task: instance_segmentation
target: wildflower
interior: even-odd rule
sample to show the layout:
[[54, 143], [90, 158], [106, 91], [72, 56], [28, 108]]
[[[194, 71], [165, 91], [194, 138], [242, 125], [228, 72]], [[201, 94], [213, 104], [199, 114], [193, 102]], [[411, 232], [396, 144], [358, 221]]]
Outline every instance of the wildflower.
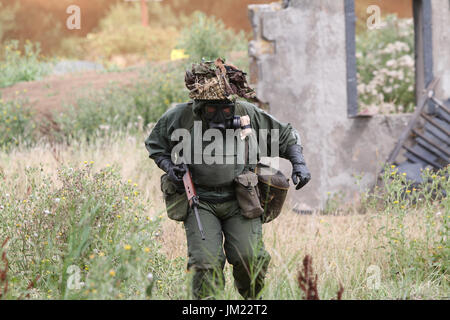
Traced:
[[127, 200], [129, 199], [128, 196], [125, 196], [124, 199]]
[[117, 219], [120, 219], [121, 217], [121, 215], [117, 215]]
[[153, 281], [153, 274], [151, 273], [150, 272], [147, 276], [147, 278], [150, 282]]
[[47, 209], [45, 211], [44, 209], [44, 213], [48, 215], [52, 213]]
[[95, 255], [93, 254], [92, 253], [89, 257], [91, 260], [95, 258]]
[[129, 245], [125, 245], [124, 248], [126, 250], [131, 250], [132, 247]]
[[150, 251], [150, 248], [146, 247], [145, 249], [144, 247], [144, 251], [147, 253], [151, 252]]
[[103, 252], [99, 252], [98, 254], [101, 258], [102, 257], [105, 255]]
[[411, 193], [411, 190], [406, 190], [406, 193]]
[[400, 202], [398, 201], [397, 200], [392, 203], [397, 204]]
[[115, 277], [116, 273], [114, 270], [110, 270], [109, 273], [110, 276]]

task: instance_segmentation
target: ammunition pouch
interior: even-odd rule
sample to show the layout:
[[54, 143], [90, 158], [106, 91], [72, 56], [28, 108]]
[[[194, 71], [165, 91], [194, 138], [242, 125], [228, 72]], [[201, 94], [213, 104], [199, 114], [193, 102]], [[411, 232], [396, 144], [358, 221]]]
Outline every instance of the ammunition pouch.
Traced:
[[265, 212], [261, 206], [258, 188], [258, 176], [254, 172], [250, 171], [246, 171], [234, 179], [235, 185], [235, 191], [237, 200], [239, 204], [241, 210], [241, 214], [245, 217], [250, 219], [259, 217]]
[[262, 221], [264, 223], [270, 222], [279, 216], [286, 198], [289, 187], [289, 180], [282, 172], [264, 164], [259, 163], [256, 167], [256, 173], [258, 177], [258, 186], [260, 197], [260, 201], [261, 205], [264, 210]]
[[183, 190], [182, 193], [174, 182], [170, 180], [168, 174], [161, 175], [161, 190], [163, 194], [167, 212], [169, 218], [176, 221], [184, 221], [188, 215], [188, 211], [189, 205], [186, 194]]

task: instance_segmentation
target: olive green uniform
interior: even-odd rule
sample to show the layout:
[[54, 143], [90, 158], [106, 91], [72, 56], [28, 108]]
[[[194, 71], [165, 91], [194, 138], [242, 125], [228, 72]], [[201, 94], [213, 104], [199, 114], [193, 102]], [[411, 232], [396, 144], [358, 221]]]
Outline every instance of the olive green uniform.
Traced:
[[[194, 269], [193, 293], [196, 298], [204, 298], [213, 296], [216, 289], [224, 286], [223, 269], [226, 259], [233, 267], [233, 274], [237, 289], [244, 298], [256, 298], [263, 286], [264, 278], [270, 258], [264, 247], [262, 240], [262, 225], [261, 218], [248, 219], [241, 214], [239, 206], [234, 194], [233, 179], [244, 171], [244, 165], [234, 164], [229, 164], [200, 165], [189, 165], [200, 201], [199, 210], [200, 219], [205, 231], [206, 239], [202, 241], [195, 216], [190, 210], [184, 222], [188, 246], [188, 269]], [[193, 137], [193, 121], [202, 121], [199, 111], [202, 105], [198, 100], [190, 103], [180, 104], [169, 110], [161, 117], [145, 142], [146, 147], [152, 159], [156, 159], [161, 156], [170, 156], [173, 148], [179, 142], [170, 140], [172, 133], [177, 129], [184, 128], [189, 129]], [[270, 129], [279, 129], [279, 156], [284, 157], [287, 147], [293, 144], [300, 144], [300, 139], [297, 132], [290, 124], [282, 123], [262, 110], [247, 102], [237, 101], [236, 115], [249, 115], [252, 130], [267, 129], [269, 134], [267, 138], [267, 149], [270, 156]], [[207, 124], [203, 123], [204, 130]]]

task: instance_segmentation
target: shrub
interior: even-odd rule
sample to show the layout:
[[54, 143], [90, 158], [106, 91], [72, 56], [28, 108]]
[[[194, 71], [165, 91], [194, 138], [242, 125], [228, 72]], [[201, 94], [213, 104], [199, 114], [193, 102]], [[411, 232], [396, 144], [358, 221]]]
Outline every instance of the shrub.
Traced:
[[218, 57], [226, 57], [227, 54], [233, 50], [246, 50], [247, 40], [243, 32], [236, 34], [232, 29], [227, 29], [222, 21], [215, 18], [206, 16], [203, 12], [195, 12], [192, 17], [193, 23], [182, 30], [181, 37], [177, 47], [185, 50], [185, 53], [190, 56], [190, 60], [195, 61], [201, 61], [202, 57], [208, 60], [216, 59]]
[[5, 43], [0, 52], [0, 87], [6, 87], [22, 81], [31, 81], [36, 80], [46, 75], [52, 70], [48, 63], [43, 62], [40, 56], [40, 47], [39, 43], [34, 44], [28, 41], [24, 44], [24, 52], [21, 51], [17, 40], [13, 40]]
[[386, 27], [375, 30], [368, 30], [357, 35], [356, 43], [357, 47], [358, 93], [361, 111], [368, 108], [383, 113], [413, 112], [415, 105], [415, 91], [414, 84], [415, 80], [414, 41], [414, 29], [412, 19], [398, 19], [394, 14], [385, 18]]
[[35, 128], [36, 126], [32, 119], [32, 113], [30, 109], [24, 106], [24, 101], [18, 98], [10, 101], [3, 101], [0, 94], [0, 148], [7, 151], [12, 147], [20, 144], [25, 145], [29, 145], [34, 139]]
[[[375, 190], [377, 191], [371, 196], [381, 200], [382, 215], [386, 221], [376, 234], [375, 238], [380, 244], [380, 248], [386, 248], [389, 254], [390, 262], [390, 276], [394, 278], [425, 280], [430, 277], [433, 281], [448, 273], [449, 268], [448, 259], [450, 248], [446, 238], [449, 231], [450, 213], [450, 202], [447, 196], [450, 191], [450, 166], [436, 172], [427, 169], [422, 172], [423, 183], [419, 185], [412, 185], [406, 178], [406, 174], [400, 173], [396, 167], [385, 167], [382, 179], [384, 188]], [[410, 234], [406, 222], [406, 215], [418, 213], [416, 221], [423, 236], [416, 234]]]
[[[77, 299], [92, 298], [103, 299], [147, 297], [151, 296], [150, 287], [162, 271], [157, 268], [159, 259], [164, 259], [159, 253], [159, 246], [154, 239], [159, 226], [159, 219], [152, 219], [145, 215], [146, 210], [138, 188], [130, 183], [123, 182], [115, 167], [107, 167], [95, 173], [92, 168], [92, 162], [87, 162], [79, 169], [64, 167], [59, 170], [57, 179], [43, 175], [40, 168], [28, 168], [25, 182], [11, 176], [9, 185], [0, 184], [0, 239], [9, 239], [7, 250], [10, 265], [8, 275], [10, 283], [8, 297], [15, 298], [27, 296], [40, 299]], [[24, 183], [26, 192], [22, 194], [18, 191]], [[152, 282], [146, 278], [150, 272], [153, 276]], [[28, 284], [39, 278], [31, 289]]]
[[90, 52], [93, 58], [102, 57], [105, 59], [111, 59], [114, 55], [129, 54], [135, 54], [150, 60], [169, 60], [171, 50], [176, 46], [176, 40], [179, 35], [178, 29], [187, 22], [187, 18], [181, 15], [174, 13], [171, 7], [158, 3], [152, 3], [149, 12], [149, 26], [145, 27], [141, 25], [141, 10], [139, 4], [125, 3], [117, 3], [111, 7], [106, 16], [100, 21], [98, 31], [88, 34], [84, 43], [85, 51]]

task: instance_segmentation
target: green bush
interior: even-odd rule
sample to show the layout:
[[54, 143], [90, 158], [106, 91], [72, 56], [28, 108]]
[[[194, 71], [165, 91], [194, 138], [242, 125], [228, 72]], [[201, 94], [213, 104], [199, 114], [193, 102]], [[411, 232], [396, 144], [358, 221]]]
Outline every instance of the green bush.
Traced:
[[127, 3], [123, 3], [119, 2], [112, 6], [105, 17], [100, 21], [98, 29], [94, 32], [89, 34], [83, 42], [83, 46], [88, 53], [94, 58], [101, 57], [105, 59], [111, 59], [114, 55], [134, 54], [150, 60], [169, 60], [171, 50], [175, 47], [177, 39], [179, 35], [179, 29], [187, 23], [188, 19], [184, 16], [180, 14], [175, 14], [170, 6], [158, 3], [149, 3], [149, 27], [144, 27], [141, 23], [141, 10], [139, 4]]
[[[450, 165], [438, 171], [422, 170], [422, 183], [413, 185], [406, 178], [406, 173], [400, 173], [397, 167], [392, 166], [385, 168], [382, 178], [383, 184], [381, 189], [377, 188], [369, 197], [375, 200], [370, 202], [379, 206], [381, 216], [386, 219], [386, 223], [379, 229], [375, 240], [380, 243], [380, 250], [388, 249], [391, 266], [391, 278], [413, 279], [413, 281], [426, 281], [428, 276], [434, 281], [449, 273], [449, 266], [448, 257], [450, 253], [450, 247], [447, 239], [450, 223], [450, 201], [447, 196], [450, 192]], [[416, 235], [408, 235], [408, 228], [405, 223], [407, 214], [419, 213], [416, 223], [419, 225], [425, 236], [420, 238]]]
[[[136, 186], [123, 181], [115, 167], [107, 167], [97, 172], [93, 171], [91, 162], [86, 161], [79, 170], [64, 166], [59, 170], [57, 180], [43, 175], [40, 168], [29, 168], [26, 172], [26, 181], [11, 176], [9, 185], [0, 184], [0, 244], [6, 239], [10, 239], [6, 248], [9, 269], [7, 273], [9, 286], [6, 298], [13, 299], [28, 297], [32, 299], [94, 299], [143, 298], [152, 296], [151, 287], [165, 270], [160, 270], [158, 266], [167, 263], [159, 252], [159, 244], [155, 239], [159, 226], [159, 219], [147, 217], [145, 203]], [[150, 273], [153, 277], [152, 282], [147, 278]], [[20, 193], [21, 187], [29, 192]]]
[[24, 145], [29, 145], [34, 139], [35, 130], [36, 126], [32, 119], [32, 113], [30, 109], [24, 106], [24, 102], [18, 98], [10, 101], [4, 101], [0, 96], [0, 149], [6, 151], [11, 149], [11, 147], [21, 144]]
[[192, 17], [192, 24], [182, 30], [181, 37], [177, 46], [181, 49], [184, 49], [186, 54], [189, 55], [191, 61], [201, 61], [202, 57], [208, 60], [216, 59], [218, 57], [225, 57], [230, 52], [234, 50], [239, 51], [246, 50], [247, 42], [244, 32], [241, 32], [237, 34], [231, 29], [227, 29], [223, 22], [213, 17], [209, 17], [201, 12], [195, 12]]
[[6, 87], [22, 81], [31, 81], [36, 80], [48, 74], [51, 70], [50, 64], [42, 61], [40, 54], [40, 46], [38, 43], [34, 44], [28, 41], [24, 45], [23, 52], [20, 50], [19, 41], [15, 40], [7, 41], [0, 50], [0, 87]]
[[357, 35], [356, 41], [357, 47], [358, 92], [360, 109], [363, 110], [368, 108], [381, 113], [413, 112], [415, 105], [415, 90], [414, 86], [415, 78], [414, 43], [414, 28], [412, 19], [399, 19], [393, 14], [383, 19], [386, 25], [380, 29], [368, 30]]

